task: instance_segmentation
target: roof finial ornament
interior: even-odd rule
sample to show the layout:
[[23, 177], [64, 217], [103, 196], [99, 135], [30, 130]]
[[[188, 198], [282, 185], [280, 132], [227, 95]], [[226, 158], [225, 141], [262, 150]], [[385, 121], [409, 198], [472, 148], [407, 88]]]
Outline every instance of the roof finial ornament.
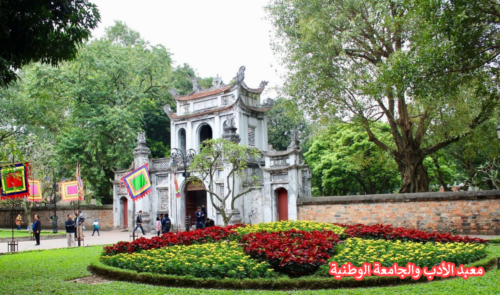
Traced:
[[145, 132], [141, 131], [142, 132], [138, 132], [137, 141], [137, 143], [138, 145], [142, 143], [146, 143], [146, 139]]
[[204, 91], [204, 90], [199, 84], [198, 79], [199, 78], [195, 77], [192, 79], [193, 89], [194, 93], [198, 93]]
[[300, 149], [300, 137], [302, 134], [303, 133], [299, 130], [303, 128], [302, 124], [290, 131], [290, 137], [291, 141], [289, 146], [288, 146], [287, 150], [296, 149]]
[[220, 78], [218, 74], [217, 75], [214, 79], [213, 77], [212, 85], [211, 89], [217, 89], [222, 87], [223, 86], [224, 86], [223, 82], [221, 78], [221, 76]]
[[242, 83], [245, 77], [244, 73], [246, 69], [245, 66], [241, 66], [238, 71], [235, 78], [234, 79], [235, 83], [238, 84]]

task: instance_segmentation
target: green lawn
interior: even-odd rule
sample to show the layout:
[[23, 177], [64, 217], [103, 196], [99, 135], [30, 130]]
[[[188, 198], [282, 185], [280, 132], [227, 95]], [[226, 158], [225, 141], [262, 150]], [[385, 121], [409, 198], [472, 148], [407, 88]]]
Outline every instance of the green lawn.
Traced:
[[[29, 237], [33, 234], [31, 234], [25, 229], [19, 230], [19, 232], [16, 228], [14, 231], [14, 236], [15, 238], [24, 237]], [[12, 230], [10, 230], [0, 229], [0, 238], [11, 238], [12, 236]], [[40, 235], [65, 235], [65, 232], [61, 231], [55, 234], [50, 230], [42, 230]]]
[[[49, 293], [60, 294], [191, 294], [314, 294], [445, 294], [500, 294], [500, 271], [496, 269], [487, 272], [484, 277], [473, 277], [466, 281], [460, 278], [442, 281], [392, 287], [374, 288], [313, 291], [274, 291], [270, 292], [264, 291], [251, 291], [211, 290], [171, 288], [140, 284], [121, 282], [94, 285], [80, 284], [65, 281], [90, 275], [86, 268], [90, 263], [98, 260], [102, 248], [97, 246], [55, 250], [35, 251], [9, 255], [0, 255], [0, 294], [45, 294]], [[500, 256], [500, 245], [489, 246], [489, 250]]]

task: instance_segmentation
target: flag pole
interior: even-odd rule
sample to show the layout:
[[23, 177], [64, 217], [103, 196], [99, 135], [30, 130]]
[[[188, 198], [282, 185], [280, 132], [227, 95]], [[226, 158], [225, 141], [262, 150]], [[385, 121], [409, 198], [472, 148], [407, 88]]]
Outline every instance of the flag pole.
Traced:
[[[132, 232], [133, 230], [132, 237], [132, 241], [136, 240], [135, 239], [134, 223], [135, 219], [135, 213], [136, 209], [135, 206], [135, 202], [133, 198], [132, 199], [132, 195], [131, 197], [133, 205], [133, 214], [132, 218], [133, 216], [132, 223]], [[135, 160], [134, 162], [134, 169], [136, 169]]]

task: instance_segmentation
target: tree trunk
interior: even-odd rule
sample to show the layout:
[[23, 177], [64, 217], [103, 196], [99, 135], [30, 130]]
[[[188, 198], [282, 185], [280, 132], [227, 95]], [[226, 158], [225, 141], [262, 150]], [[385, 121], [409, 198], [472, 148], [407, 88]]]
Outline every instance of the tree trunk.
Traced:
[[431, 157], [434, 164], [436, 168], [438, 173], [437, 177], [439, 182], [442, 186], [444, 191], [451, 191], [450, 187], [449, 189], [446, 182], [444, 179], [444, 177], [439, 165], [438, 160], [436, 157]]
[[429, 192], [429, 180], [428, 173], [426, 168], [423, 164], [423, 157], [414, 155], [408, 152], [404, 160], [399, 159], [395, 158], [398, 165], [402, 180], [402, 184], [400, 188], [399, 193], [406, 193]]

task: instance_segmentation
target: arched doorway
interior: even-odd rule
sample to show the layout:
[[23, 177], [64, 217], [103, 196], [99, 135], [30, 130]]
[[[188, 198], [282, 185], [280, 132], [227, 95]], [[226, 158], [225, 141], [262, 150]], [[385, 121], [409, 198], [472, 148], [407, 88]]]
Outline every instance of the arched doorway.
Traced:
[[278, 220], [281, 221], [287, 221], [288, 219], [288, 193], [286, 189], [282, 188], [281, 188], [276, 191], [276, 193], [278, 201]]
[[120, 197], [120, 214], [121, 228], [126, 229], [128, 228], [128, 201], [126, 197], [122, 197], [121, 199]]
[[178, 147], [185, 155], [186, 151], [186, 132], [184, 128], [182, 128], [178, 131], [178, 135], [179, 147]]
[[203, 142], [203, 141], [208, 140], [213, 138], [212, 128], [208, 124], [204, 124], [206, 125], [201, 126], [199, 134], [199, 142], [201, 146]]
[[186, 187], [185, 196], [186, 196], [185, 201], [185, 216], [191, 216], [191, 226], [195, 221], [195, 212], [197, 211], [197, 207], [204, 205], [207, 209], [207, 193], [203, 189], [203, 185], [200, 181], [192, 182], [187, 183]]

